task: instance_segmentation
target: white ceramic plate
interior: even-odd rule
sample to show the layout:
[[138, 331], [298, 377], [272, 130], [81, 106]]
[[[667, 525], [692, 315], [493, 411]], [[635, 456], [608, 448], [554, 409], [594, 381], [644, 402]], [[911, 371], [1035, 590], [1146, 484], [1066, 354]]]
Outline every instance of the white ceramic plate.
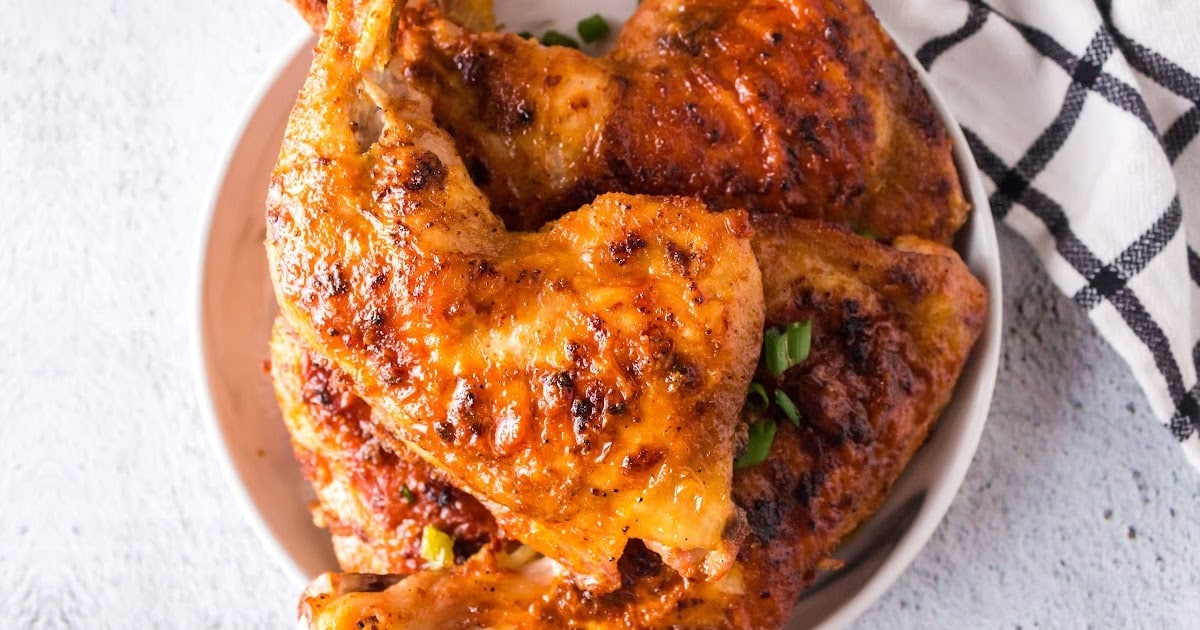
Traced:
[[[214, 188], [209, 226], [199, 249], [196, 335], [201, 399], [212, 403], [206, 408], [213, 442], [229, 483], [262, 542], [300, 586], [320, 573], [337, 567], [327, 532], [312, 525], [308, 507], [315, 498], [292, 456], [291, 447], [262, 364], [267, 355], [266, 343], [276, 310], [263, 250], [265, 193], [289, 112], [311, 62], [312, 39], [303, 39], [261, 88]], [[914, 558], [941, 521], [961, 483], [972, 458], [988, 414], [997, 369], [1001, 326], [1001, 279], [994, 227], [978, 172], [957, 124], [932, 89], [930, 93], [954, 140], [956, 161], [968, 196], [975, 208], [957, 243], [960, 253], [990, 293], [987, 325], [957, 387], [954, 398], [926, 444], [919, 451], [879, 512], [838, 550], [845, 567], [820, 579], [799, 601], [792, 627], [842, 627], [877, 600]], [[563, 1], [517, 0], [499, 3], [499, 19], [513, 30], [543, 31], [552, 24], [570, 24], [595, 10]], [[614, 21], [632, 11], [633, 1], [620, 11], [609, 2], [603, 10]]]

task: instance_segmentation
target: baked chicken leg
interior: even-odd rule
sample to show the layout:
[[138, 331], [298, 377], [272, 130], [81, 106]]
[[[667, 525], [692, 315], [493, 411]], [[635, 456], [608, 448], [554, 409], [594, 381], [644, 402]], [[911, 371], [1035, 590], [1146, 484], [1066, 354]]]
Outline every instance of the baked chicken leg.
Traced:
[[609, 194], [534, 233], [508, 233], [468, 174], [448, 135], [434, 124], [427, 101], [394, 74], [393, 34], [402, 11], [391, 2], [335, 0], [315, 60], [290, 120], [270, 188], [267, 212], [269, 265], [282, 315], [305, 343], [338, 366], [379, 413], [382, 427], [487, 505], [505, 531], [567, 567], [581, 585], [603, 593], [621, 585], [616, 563], [629, 539], [640, 539], [685, 577], [718, 580], [733, 563], [745, 524], [731, 497], [734, 428], [757, 357], [762, 327], [762, 289], [745, 212], [714, 213], [690, 199]]
[[433, 9], [404, 11], [398, 30], [398, 60], [409, 81], [431, 98], [436, 119], [454, 138], [472, 175], [509, 226], [530, 229], [609, 191], [696, 196], [715, 208], [735, 208], [843, 223], [886, 240], [906, 234], [948, 244], [968, 213], [950, 154], [948, 136], [914, 72], [862, 0], [647, 0], [641, 3], [606, 56], [597, 59], [567, 47], [547, 47], [513, 34], [470, 31]]
[[[616, 592], [598, 596], [583, 592], [562, 577], [546, 559], [520, 566], [504, 563], [495, 544], [451, 567], [383, 581], [351, 575], [328, 575], [314, 582], [301, 606], [312, 628], [349, 629], [361, 623], [377, 628], [530, 627], [595, 628], [778, 628], [789, 618], [797, 597], [822, 569], [841, 540], [876, 510], [942, 410], [985, 320], [986, 293], [951, 249], [905, 236], [892, 248], [826, 225], [778, 217], [757, 220], [753, 247], [763, 266], [768, 325], [781, 326], [798, 321], [812, 322], [812, 352], [806, 360], [774, 377], [763, 363], [755, 380], [785, 393], [799, 408], [800, 420], [794, 425], [778, 407], [744, 412], [744, 423], [774, 422], [777, 427], [765, 461], [734, 473], [734, 500], [747, 513], [750, 532], [732, 569], [721, 582], [686, 581], [641, 545], [632, 542], [618, 563], [623, 585]], [[281, 365], [276, 387], [303, 379]], [[358, 515], [352, 503], [326, 504], [328, 511]], [[350, 483], [369, 495], [369, 485]], [[407, 574], [405, 564], [390, 571]]]

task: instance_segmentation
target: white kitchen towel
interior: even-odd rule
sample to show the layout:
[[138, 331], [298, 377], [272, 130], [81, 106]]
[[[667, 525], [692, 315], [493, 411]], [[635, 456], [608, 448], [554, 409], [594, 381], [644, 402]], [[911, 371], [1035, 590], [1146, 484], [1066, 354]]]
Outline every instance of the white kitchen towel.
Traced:
[[1057, 286], [1088, 312], [1100, 332], [1130, 365], [1154, 412], [1180, 442], [1190, 462], [1200, 469], [1200, 344], [1200, 142], [1200, 1], [1182, 0], [872, 0], [884, 23], [925, 67], [961, 124], [988, 187], [993, 215], [1032, 243]]

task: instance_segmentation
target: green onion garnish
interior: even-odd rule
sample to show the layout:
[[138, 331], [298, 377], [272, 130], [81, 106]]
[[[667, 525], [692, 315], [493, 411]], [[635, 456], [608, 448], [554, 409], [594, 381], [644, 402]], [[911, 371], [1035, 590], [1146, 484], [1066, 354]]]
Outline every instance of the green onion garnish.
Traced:
[[812, 328], [811, 319], [802, 324], [794, 322], [788, 325], [786, 332], [788, 355], [792, 366], [801, 363], [808, 357], [811, 347], [811, 338]]
[[580, 44], [573, 38], [554, 30], [551, 30], [544, 33], [541, 38], [541, 42], [547, 46], [560, 46], [578, 49]]
[[870, 231], [865, 229], [863, 229], [856, 232], [859, 236], [873, 240], [877, 240], [876, 235]]
[[770, 328], [764, 331], [764, 349], [763, 354], [768, 372], [773, 376], [778, 377], [791, 367], [805, 360], [809, 355], [811, 348], [811, 320], [804, 323], [794, 322], [789, 324], [782, 333], [776, 328]]
[[609, 35], [611, 31], [610, 27], [606, 20], [599, 14], [595, 14], [578, 22], [577, 29], [579, 35], [583, 42], [588, 43], [592, 43], [603, 39]]
[[400, 492], [402, 497], [406, 503], [411, 504], [415, 503], [416, 497], [412, 490], [406, 485], [402, 485]]
[[774, 398], [775, 402], [787, 418], [794, 426], [799, 427], [800, 423], [800, 412], [788, 395], [781, 389], [774, 390]]
[[738, 470], [756, 465], [764, 461], [769, 453], [777, 428], [776, 423], [772, 420], [766, 420], [750, 425], [747, 445], [745, 451], [734, 463], [734, 469]]
[[532, 33], [528, 31], [522, 31], [517, 33], [517, 36], [523, 39], [529, 40], [530, 39], [536, 39]]
[[419, 554], [432, 568], [445, 568], [454, 565], [453, 537], [430, 525], [424, 527]]
[[766, 388], [761, 383], [753, 382], [750, 385], [747, 397], [746, 404], [750, 408], [758, 411], [762, 411], [766, 410], [770, 403]]
[[790, 365], [787, 349], [787, 338], [774, 328], [765, 330], [764, 337], [764, 355], [768, 372], [773, 376], [780, 376]]

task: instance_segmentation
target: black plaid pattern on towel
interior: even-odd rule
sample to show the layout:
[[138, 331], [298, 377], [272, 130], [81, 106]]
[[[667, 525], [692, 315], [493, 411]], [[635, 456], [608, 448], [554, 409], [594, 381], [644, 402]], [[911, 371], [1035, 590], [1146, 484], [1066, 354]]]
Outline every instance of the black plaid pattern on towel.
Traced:
[[993, 214], [1033, 244], [1055, 283], [1088, 313], [1102, 334], [1130, 365], [1153, 410], [1181, 444], [1189, 460], [1200, 469], [1200, 237], [1200, 53], [1200, 4], [1176, 0], [1100, 0], [1068, 3], [1037, 0], [871, 0], [884, 22], [927, 70], [961, 124], [988, 186]]

